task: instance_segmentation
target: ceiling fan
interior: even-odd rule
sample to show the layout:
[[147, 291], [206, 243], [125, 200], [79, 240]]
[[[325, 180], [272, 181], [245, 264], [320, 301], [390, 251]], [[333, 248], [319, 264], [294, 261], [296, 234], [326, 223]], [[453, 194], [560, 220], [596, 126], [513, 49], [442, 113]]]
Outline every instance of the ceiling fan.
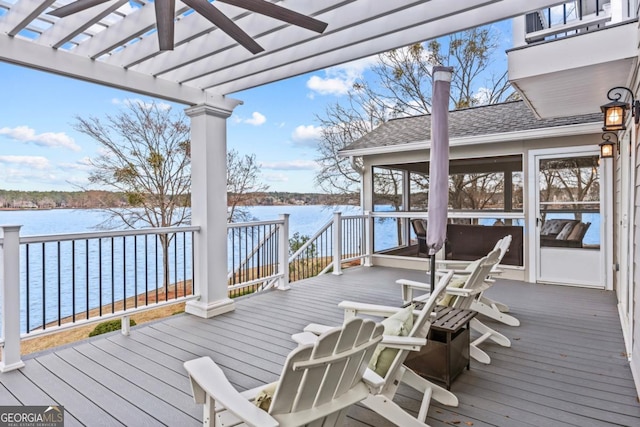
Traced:
[[[315, 19], [264, 0], [214, 0], [216, 1], [229, 4], [297, 26], [321, 33], [326, 29], [328, 24]], [[254, 54], [265, 50], [249, 35], [207, 0], [182, 0], [182, 2], [204, 17], [234, 39], [241, 45]], [[174, 42], [175, 0], [154, 0], [156, 23], [160, 51], [173, 50]], [[76, 0], [76, 1], [51, 11], [47, 14], [62, 18], [111, 0]]]

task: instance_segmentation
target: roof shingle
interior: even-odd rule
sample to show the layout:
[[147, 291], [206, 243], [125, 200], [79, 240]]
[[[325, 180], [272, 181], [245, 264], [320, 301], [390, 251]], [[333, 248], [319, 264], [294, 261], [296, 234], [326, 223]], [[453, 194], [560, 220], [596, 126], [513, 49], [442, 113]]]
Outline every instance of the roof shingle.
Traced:
[[[537, 119], [522, 100], [451, 111], [449, 115], [449, 135], [451, 139], [456, 138], [513, 132], [598, 122], [602, 120], [602, 113], [594, 113], [586, 115], [544, 119]], [[431, 140], [431, 115], [416, 116], [394, 119], [386, 122], [346, 147], [342, 151], [389, 146]]]

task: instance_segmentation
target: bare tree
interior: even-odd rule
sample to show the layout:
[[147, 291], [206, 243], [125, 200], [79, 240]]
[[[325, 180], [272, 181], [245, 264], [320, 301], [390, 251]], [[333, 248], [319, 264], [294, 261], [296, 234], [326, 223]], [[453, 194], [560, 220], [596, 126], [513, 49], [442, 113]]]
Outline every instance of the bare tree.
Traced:
[[260, 169], [256, 159], [255, 155], [248, 155], [240, 156], [236, 150], [230, 150], [227, 154], [227, 175], [228, 213], [227, 222], [247, 221], [252, 219], [248, 210], [243, 206], [247, 201], [250, 193], [264, 192], [268, 189], [268, 185], [260, 182], [259, 177]]
[[[99, 143], [103, 149], [103, 154], [91, 160], [92, 170], [89, 175], [89, 182], [100, 188], [125, 193], [127, 205], [115, 207], [106, 204], [101, 208], [109, 213], [109, 218], [101, 225], [111, 229], [117, 224], [124, 224], [132, 229], [143, 226], [160, 227], [171, 227], [190, 222], [189, 198], [191, 183], [189, 148], [189, 128], [185, 116], [174, 114], [170, 108], [163, 108], [156, 104], [146, 104], [139, 102], [130, 102], [128, 107], [103, 121], [95, 117], [84, 118], [77, 115], [74, 129], [89, 136]], [[167, 234], [159, 234], [163, 254], [164, 290], [168, 288], [169, 274], [168, 249], [172, 237]]]
[[376, 78], [371, 82], [357, 81], [349, 93], [346, 102], [337, 102], [327, 108], [323, 115], [316, 116], [323, 130], [318, 146], [319, 155], [317, 159], [321, 167], [316, 176], [316, 183], [326, 191], [337, 193], [352, 191], [361, 178], [351, 165], [359, 166], [358, 159], [353, 160], [339, 157], [337, 152], [391, 118], [410, 115], [429, 114], [431, 109], [432, 69], [434, 65], [448, 65], [454, 67], [451, 96], [453, 107], [460, 108], [483, 104], [502, 102], [512, 96], [513, 92], [507, 80], [506, 70], [497, 74], [490, 71], [498, 46], [498, 33], [491, 27], [482, 27], [449, 36], [442, 41], [438, 40], [413, 45], [381, 54], [372, 70]]

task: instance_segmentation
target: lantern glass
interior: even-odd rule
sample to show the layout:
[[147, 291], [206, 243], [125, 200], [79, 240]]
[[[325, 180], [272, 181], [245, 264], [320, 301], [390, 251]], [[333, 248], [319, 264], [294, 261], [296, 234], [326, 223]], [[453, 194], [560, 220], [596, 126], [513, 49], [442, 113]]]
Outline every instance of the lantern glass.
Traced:
[[601, 106], [601, 109], [604, 114], [604, 125], [603, 130], [608, 131], [616, 131], [625, 129], [625, 118], [626, 112], [628, 105], [621, 102], [615, 101], [608, 104]]
[[600, 157], [603, 158], [612, 158], [613, 156], [613, 143], [607, 141], [600, 144]]

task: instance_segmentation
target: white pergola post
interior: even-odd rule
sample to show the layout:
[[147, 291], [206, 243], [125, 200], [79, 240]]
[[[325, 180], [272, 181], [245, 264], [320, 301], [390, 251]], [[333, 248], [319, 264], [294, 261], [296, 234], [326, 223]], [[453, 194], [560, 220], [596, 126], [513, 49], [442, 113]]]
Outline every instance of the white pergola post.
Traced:
[[337, 275], [342, 275], [341, 263], [342, 265], [342, 229], [341, 212], [334, 212], [333, 223], [332, 250], [333, 254], [332, 253], [333, 270], [332, 274]]
[[2, 335], [4, 339], [4, 344], [2, 348], [2, 359], [0, 363], [0, 372], [6, 372], [24, 367], [24, 363], [21, 358], [20, 315], [20, 289], [19, 282], [20, 276], [19, 231], [22, 226], [5, 226], [0, 227], [3, 231], [3, 243], [0, 255], [0, 273], [1, 287], [0, 285], [2, 312]]
[[226, 120], [240, 101], [221, 97], [219, 102], [215, 104], [209, 103], [197, 105], [184, 110], [191, 119], [191, 163], [192, 185], [191, 194], [192, 216], [192, 225], [200, 226], [200, 231], [194, 236], [194, 291], [200, 299], [187, 302], [185, 312], [198, 316], [208, 318], [234, 310], [234, 302], [228, 297], [227, 270], [227, 169]]

